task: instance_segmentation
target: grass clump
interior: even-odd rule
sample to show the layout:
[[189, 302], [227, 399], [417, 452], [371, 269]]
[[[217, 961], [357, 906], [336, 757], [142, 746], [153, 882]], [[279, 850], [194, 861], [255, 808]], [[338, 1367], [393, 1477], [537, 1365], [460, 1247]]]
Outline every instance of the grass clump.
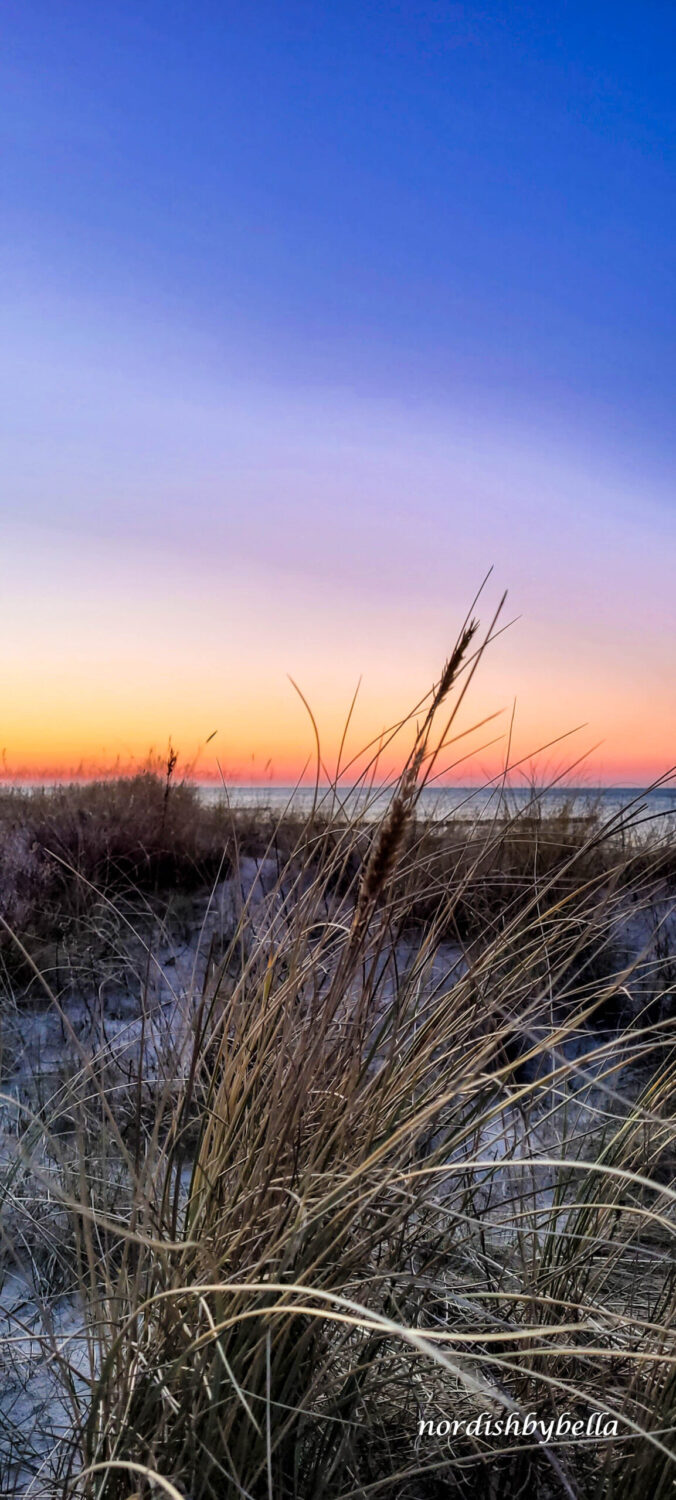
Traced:
[[[624, 914], [650, 908], [655, 892], [611, 826], [533, 828], [503, 815], [482, 830], [438, 832], [415, 820], [420, 796], [452, 731], [454, 707], [479, 658], [472, 627], [463, 631], [419, 728], [383, 820], [369, 828], [346, 817], [339, 787], [281, 844], [272, 838], [248, 887], [238, 876], [242, 848], [231, 829], [227, 873], [239, 893], [229, 930], [173, 1009], [171, 1047], [150, 1067], [145, 1020], [126, 1087], [137, 1128], [122, 1130], [120, 1096], [103, 1051], [85, 1050], [42, 1114], [26, 1120], [21, 1140], [22, 1171], [49, 1190], [67, 1220], [83, 1357], [53, 1338], [50, 1358], [70, 1401], [70, 1426], [33, 1471], [34, 1492], [118, 1500], [166, 1493], [188, 1500], [311, 1500], [381, 1496], [427, 1500], [443, 1495], [639, 1496], [671, 1494], [676, 1387], [673, 1158], [674, 1049], [669, 1007], [645, 1020], [641, 996], [622, 1030], [606, 1023], [625, 1004], [645, 954], [612, 966], [612, 935]], [[596, 1410], [613, 1419], [615, 1434], [596, 1443], [522, 1437], [517, 1442], [436, 1432], [438, 1420], [531, 1413], [546, 1426], [567, 1413], [584, 1422]]]

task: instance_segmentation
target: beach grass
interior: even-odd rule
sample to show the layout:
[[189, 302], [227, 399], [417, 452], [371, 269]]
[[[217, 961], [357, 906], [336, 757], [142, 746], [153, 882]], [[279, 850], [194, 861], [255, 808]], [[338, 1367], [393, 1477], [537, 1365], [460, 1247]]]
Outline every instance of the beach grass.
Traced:
[[[313, 811], [262, 820], [227, 804], [205, 807], [190, 787], [156, 775], [2, 799], [6, 1036], [39, 1004], [60, 1020], [64, 1065], [17, 1086], [10, 1047], [3, 1095], [2, 1252], [5, 1282], [31, 1288], [6, 1311], [5, 1402], [0, 1444], [7, 1493], [114, 1500], [164, 1494], [188, 1500], [347, 1500], [539, 1495], [663, 1500], [673, 1493], [676, 1404], [674, 1173], [673, 839], [631, 828], [636, 816], [546, 814], [536, 793], [524, 809], [499, 798], [494, 816], [432, 824], [420, 816], [420, 792], [436, 774], [483, 648], [473, 623], [465, 625], [437, 683], [410, 724], [404, 763], [379, 819], [350, 816], [341, 783], [319, 789]], [[105, 1017], [105, 985], [123, 957], [138, 991], [137, 1009], [112, 1030]], [[24, 1430], [37, 1354], [48, 1374], [39, 1439]], [[99, 974], [100, 1011], [85, 1028], [73, 997]], [[363, 788], [381, 791], [376, 750], [362, 759]], [[191, 965], [187, 899], [200, 914]], [[585, 1436], [592, 1416], [603, 1413], [604, 1432]]]

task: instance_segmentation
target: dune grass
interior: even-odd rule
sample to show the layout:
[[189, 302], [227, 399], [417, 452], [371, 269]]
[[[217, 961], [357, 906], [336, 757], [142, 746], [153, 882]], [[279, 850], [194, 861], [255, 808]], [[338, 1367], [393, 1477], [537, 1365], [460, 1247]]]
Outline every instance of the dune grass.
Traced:
[[[3, 1173], [3, 1253], [8, 1271], [27, 1259], [43, 1290], [42, 1348], [58, 1390], [60, 1431], [32, 1463], [21, 1459], [21, 1431], [6, 1439], [6, 1476], [26, 1494], [118, 1500], [164, 1494], [188, 1500], [298, 1500], [504, 1496], [664, 1497], [673, 1493], [676, 1392], [673, 1103], [676, 1080], [670, 950], [653, 937], [668, 930], [671, 845], [627, 836], [626, 820], [543, 818], [536, 807], [468, 825], [430, 826], [417, 817], [419, 798], [453, 732], [453, 714], [481, 652], [473, 625], [465, 629], [417, 720], [408, 757], [380, 821], [351, 820], [338, 783], [307, 818], [257, 832], [226, 811], [202, 813], [188, 789], [120, 785], [83, 792], [89, 820], [54, 802], [39, 807], [45, 868], [55, 856], [62, 901], [76, 924], [118, 904], [128, 889], [158, 902], [170, 883], [227, 879], [240, 897], [228, 931], [177, 996], [164, 1052], [157, 1044], [149, 1011], [133, 1034], [124, 1078], [104, 1046], [85, 1045], [33, 948], [37, 917], [27, 903], [13, 940], [25, 970], [60, 1013], [74, 1060], [38, 1108], [5, 1093], [8, 1138]], [[474, 1420], [482, 1412], [496, 1420], [533, 1414], [544, 1426], [531, 1436], [438, 1435], [437, 1422]], [[585, 1423], [591, 1411], [607, 1414], [614, 1435], [592, 1440], [546, 1435], [557, 1417]], [[123, 904], [120, 925], [155, 965], [152, 935]], [[53, 1307], [68, 1293], [80, 1323], [63, 1337]], [[653, 935], [628, 955], [618, 938], [629, 920]], [[241, 880], [242, 860], [256, 854], [260, 878]]]

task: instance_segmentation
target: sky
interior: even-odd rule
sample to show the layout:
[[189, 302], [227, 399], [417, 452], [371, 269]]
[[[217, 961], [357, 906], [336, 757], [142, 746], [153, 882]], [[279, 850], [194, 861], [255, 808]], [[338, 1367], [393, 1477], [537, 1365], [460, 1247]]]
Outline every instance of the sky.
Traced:
[[511, 759], [576, 781], [646, 783], [676, 763], [674, 422], [674, 148], [676, 9], [668, 3], [370, 3], [208, 3], [4, 0], [0, 49], [2, 546], [0, 560], [0, 746], [8, 773], [38, 776], [137, 764], [172, 741], [200, 776], [288, 782], [303, 774], [313, 753], [313, 729], [291, 676], [313, 708], [329, 770], [357, 683], [350, 750], [401, 717], [435, 681], [481, 580], [493, 568], [479, 605], [486, 626], [506, 589], [505, 630], [487, 651], [457, 723], [464, 730], [493, 712], [499, 717], [448, 754], [450, 780], [483, 778]]

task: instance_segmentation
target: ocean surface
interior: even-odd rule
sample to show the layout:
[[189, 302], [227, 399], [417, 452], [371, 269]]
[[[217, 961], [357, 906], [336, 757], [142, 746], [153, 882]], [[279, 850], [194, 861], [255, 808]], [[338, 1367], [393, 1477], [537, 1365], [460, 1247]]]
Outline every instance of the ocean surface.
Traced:
[[[429, 786], [420, 793], [417, 816], [436, 821], [455, 818], [471, 820], [520, 815], [546, 816], [567, 811], [571, 817], [580, 818], [595, 814], [603, 822], [614, 820], [639, 827], [663, 825], [676, 830], [676, 783], [645, 791], [636, 787], [592, 787], [558, 786], [535, 791], [528, 787], [496, 787]], [[374, 819], [382, 815], [391, 797], [390, 788], [342, 788], [339, 793], [328, 787], [289, 786], [228, 784], [227, 788], [203, 784], [198, 789], [205, 802], [227, 800], [232, 807], [276, 815], [291, 810], [300, 814], [309, 813], [315, 801], [319, 810], [326, 812], [343, 810], [346, 816]]]

